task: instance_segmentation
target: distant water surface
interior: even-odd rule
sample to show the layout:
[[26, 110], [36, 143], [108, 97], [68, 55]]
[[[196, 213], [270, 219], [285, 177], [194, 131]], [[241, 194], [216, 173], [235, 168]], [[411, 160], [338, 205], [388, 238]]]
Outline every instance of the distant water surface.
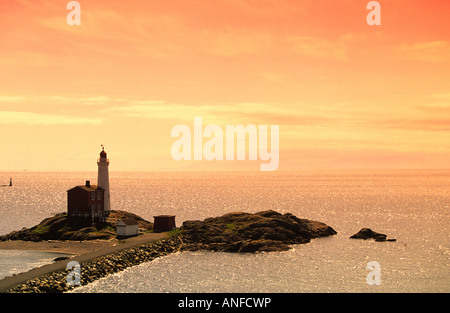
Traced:
[[[178, 227], [186, 220], [201, 219], [234, 211], [254, 212], [271, 209], [284, 213], [289, 212], [299, 217], [322, 221], [338, 231], [338, 236], [317, 239], [306, 245], [295, 246], [293, 250], [278, 253], [234, 254], [203, 252], [176, 254], [131, 268], [78, 289], [78, 291], [113, 292], [230, 292], [355, 292], [450, 292], [450, 242], [449, 238], [450, 170], [418, 171], [256, 172], [110, 172], [111, 208], [133, 212], [151, 221], [157, 214], [175, 214]], [[0, 188], [0, 234], [34, 225], [54, 213], [66, 211], [66, 190], [87, 180], [95, 184], [96, 172], [66, 173], [0, 172], [0, 182], [8, 183], [12, 176], [14, 186]], [[347, 239], [363, 227], [368, 227], [397, 239], [397, 242], [378, 242]], [[368, 286], [366, 264], [375, 260], [381, 264], [381, 286]]]

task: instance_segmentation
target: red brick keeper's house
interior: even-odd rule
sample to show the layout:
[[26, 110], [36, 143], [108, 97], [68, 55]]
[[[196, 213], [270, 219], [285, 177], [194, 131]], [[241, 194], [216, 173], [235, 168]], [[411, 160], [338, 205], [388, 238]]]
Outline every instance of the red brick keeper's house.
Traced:
[[67, 213], [68, 217], [79, 217], [89, 219], [93, 221], [106, 221], [107, 213], [104, 209], [104, 190], [95, 185], [91, 185], [90, 181], [86, 181], [86, 184], [81, 186], [77, 186], [68, 190], [67, 191], [67, 199], [68, 208]]

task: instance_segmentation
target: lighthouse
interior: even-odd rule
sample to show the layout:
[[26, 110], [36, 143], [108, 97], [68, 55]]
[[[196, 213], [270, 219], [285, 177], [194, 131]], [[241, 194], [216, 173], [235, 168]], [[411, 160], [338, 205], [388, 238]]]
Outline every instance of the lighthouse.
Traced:
[[104, 150], [104, 148], [102, 144], [102, 150], [100, 153], [100, 157], [97, 161], [98, 167], [98, 175], [97, 186], [103, 189], [104, 191], [104, 210], [106, 214], [108, 214], [110, 210], [110, 201], [109, 178], [109, 173], [108, 169], [109, 165], [109, 159], [107, 158], [107, 154]]

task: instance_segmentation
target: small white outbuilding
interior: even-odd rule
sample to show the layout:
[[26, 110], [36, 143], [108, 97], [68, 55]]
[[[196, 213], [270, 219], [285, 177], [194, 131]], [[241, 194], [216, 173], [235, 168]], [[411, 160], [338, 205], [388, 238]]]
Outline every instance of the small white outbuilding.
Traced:
[[136, 220], [132, 218], [127, 218], [129, 219], [125, 219], [117, 221], [116, 226], [117, 237], [127, 237], [134, 236], [138, 235], [139, 231], [138, 228], [138, 224]]

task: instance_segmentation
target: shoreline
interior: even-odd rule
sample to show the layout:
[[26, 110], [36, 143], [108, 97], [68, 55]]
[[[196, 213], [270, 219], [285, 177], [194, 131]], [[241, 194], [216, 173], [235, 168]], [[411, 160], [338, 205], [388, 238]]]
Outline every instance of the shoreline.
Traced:
[[[169, 246], [173, 246], [172, 239], [165, 233], [150, 233], [134, 237], [132, 237], [114, 245], [110, 244], [100, 248], [94, 244], [90, 247], [88, 252], [81, 253], [81, 250], [69, 259], [59, 261], [36, 268], [30, 270], [16, 275], [6, 277], [0, 280], [0, 293], [21, 292], [64, 292], [74, 288], [66, 285], [66, 277], [69, 272], [66, 268], [68, 262], [72, 261], [76, 261], [80, 263], [82, 268], [81, 273], [82, 277], [80, 282], [84, 285], [100, 278], [140, 263], [153, 260], [155, 258], [168, 254], [167, 251], [174, 252]], [[29, 247], [37, 247], [36, 243], [31, 243], [22, 245]], [[145, 253], [141, 257], [137, 257], [140, 251]], [[90, 242], [86, 242], [88, 247]], [[97, 264], [98, 262], [107, 264]], [[44, 244], [42, 241], [37, 243]], [[55, 244], [53, 241], [49, 244]]]
[[109, 241], [103, 240], [96, 240], [91, 242], [87, 241], [58, 241], [54, 240], [34, 242], [29, 241], [17, 240], [11, 240], [7, 241], [0, 241], [0, 250], [12, 250], [35, 251], [43, 251], [48, 252], [70, 254], [74, 255], [79, 255], [91, 252], [109, 247], [115, 246], [119, 244], [119, 240], [113, 240]]

